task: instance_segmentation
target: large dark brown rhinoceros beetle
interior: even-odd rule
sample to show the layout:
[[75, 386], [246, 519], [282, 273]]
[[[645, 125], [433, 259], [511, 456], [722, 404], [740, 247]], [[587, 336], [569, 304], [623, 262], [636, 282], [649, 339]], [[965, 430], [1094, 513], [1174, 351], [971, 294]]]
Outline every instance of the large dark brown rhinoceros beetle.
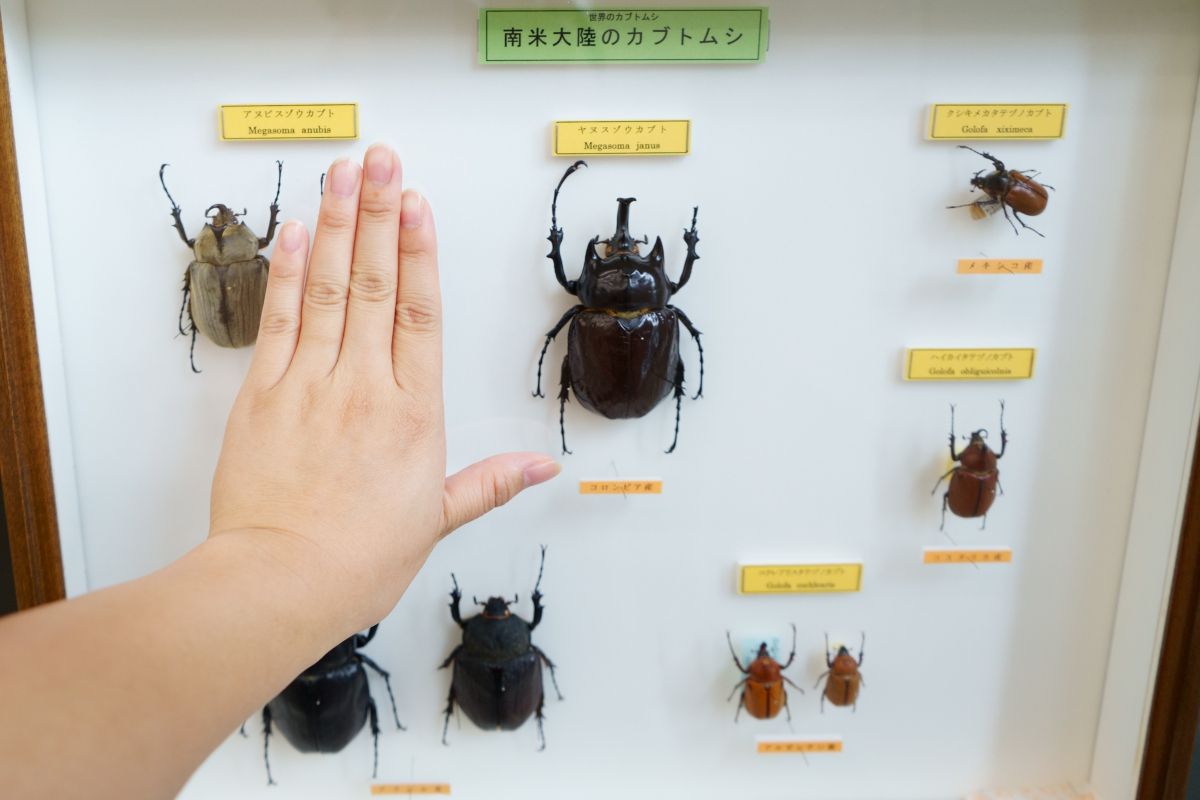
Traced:
[[525, 723], [531, 715], [536, 715], [540, 750], [545, 748], [543, 725], [544, 689], [542, 675], [542, 663], [549, 669], [556, 694], [562, 700], [555, 677], [555, 666], [541, 649], [532, 643], [531, 634], [540, 622], [543, 614], [540, 589], [545, 553], [543, 545], [539, 570], [532, 597], [534, 611], [532, 621], [528, 622], [511, 612], [509, 606], [516, 603], [518, 598], [508, 602], [501, 597], [490, 597], [485, 604], [473, 599], [484, 611], [464, 621], [460, 614], [461, 593], [453, 573], [450, 609], [452, 618], [462, 630], [462, 641], [439, 667], [443, 670], [453, 664], [452, 680], [447, 702], [442, 740], [445, 745], [450, 718], [457, 703], [473, 723], [484, 730], [515, 730]]
[[678, 284], [666, 275], [662, 240], [659, 236], [648, 254], [640, 254], [639, 245], [648, 243], [648, 238], [633, 239], [629, 226], [630, 206], [637, 198], [619, 198], [615, 233], [605, 241], [596, 236], [588, 244], [579, 280], [567, 280], [560, 251], [564, 231], [557, 227], [556, 208], [558, 193], [566, 179], [586, 162], [577, 161], [566, 170], [553, 195], [550, 257], [558, 281], [567, 292], [579, 300], [547, 334], [539, 359], [535, 396], [544, 397], [541, 390], [542, 363], [552, 340], [569, 321], [568, 351], [563, 360], [560, 387], [560, 429], [563, 453], [570, 453], [565, 441], [564, 409], [571, 388], [582, 406], [611, 419], [642, 417], [672, 393], [676, 401], [675, 435], [667, 453], [673, 452], [677, 443], [685, 371], [679, 351], [679, 322], [685, 326], [697, 344], [700, 360], [700, 380], [694, 399], [702, 396], [704, 363], [699, 331], [682, 311], [668, 302], [689, 280], [696, 259], [698, 207], [694, 209], [691, 227], [682, 234], [689, 249]]

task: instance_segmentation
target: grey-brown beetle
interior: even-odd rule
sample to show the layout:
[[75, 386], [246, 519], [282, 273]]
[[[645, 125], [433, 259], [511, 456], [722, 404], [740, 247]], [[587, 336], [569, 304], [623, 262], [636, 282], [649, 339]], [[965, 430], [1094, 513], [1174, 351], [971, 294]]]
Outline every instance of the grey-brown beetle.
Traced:
[[197, 330], [219, 346], [234, 348], [252, 345], [256, 340], [265, 293], [269, 261], [258, 252], [270, 244], [276, 230], [283, 161], [277, 161], [278, 170], [276, 195], [270, 207], [270, 215], [266, 237], [257, 237], [239, 218], [247, 213], [238, 214], [223, 204], [213, 204], [204, 212], [208, 221], [197, 237], [188, 238], [181, 219], [181, 210], [167, 189], [163, 175], [168, 163], [161, 164], [159, 174], [160, 182], [172, 206], [171, 215], [180, 238], [193, 252], [194, 259], [185, 272], [179, 322], [179, 334], [191, 336], [190, 361], [193, 372], [199, 372], [194, 363], [194, 350]]

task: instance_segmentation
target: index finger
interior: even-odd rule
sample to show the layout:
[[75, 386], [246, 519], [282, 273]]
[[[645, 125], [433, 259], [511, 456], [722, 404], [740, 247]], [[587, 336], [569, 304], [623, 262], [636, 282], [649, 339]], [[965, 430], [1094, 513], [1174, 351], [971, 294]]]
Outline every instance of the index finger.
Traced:
[[400, 387], [420, 391], [441, 390], [441, 309], [438, 273], [436, 232], [430, 208], [422, 195], [411, 189], [403, 193], [399, 240], [399, 268], [392, 350], [394, 378]]

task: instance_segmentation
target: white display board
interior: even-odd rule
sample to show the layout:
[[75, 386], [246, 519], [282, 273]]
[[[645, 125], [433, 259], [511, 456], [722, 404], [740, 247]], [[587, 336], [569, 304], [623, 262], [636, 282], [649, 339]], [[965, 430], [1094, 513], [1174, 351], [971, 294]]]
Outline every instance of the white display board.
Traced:
[[[447, 782], [459, 798], [741, 797], [953, 798], [978, 789], [1095, 782], [1103, 797], [1127, 797], [1134, 779], [1196, 399], [1196, 251], [1174, 253], [1181, 202], [1195, 210], [1200, 177], [1186, 173], [1200, 64], [1200, 5], [1174, 2], [780, 2], [771, 7], [770, 51], [762, 65], [480, 66], [475, 58], [477, 3], [386, 0], [173, 4], [141, 0], [40, 0], [3, 6], [67, 570], [74, 593], [138, 577], [201, 542], [224, 420], [251, 355], [198, 341], [193, 376], [186, 339], [174, 337], [187, 252], [174, 232], [156, 174], [162, 161], [190, 231], [213, 202], [248, 209], [248, 224], [261, 234], [283, 159], [282, 218], [315, 219], [319, 176], [331, 160], [383, 139], [401, 150], [408, 183], [427, 194], [438, 220], [445, 312], [446, 419], [451, 469], [502, 449], [558, 450], [558, 401], [530, 397], [542, 336], [573, 302], [556, 284], [546, 254], [551, 192], [569, 161], [549, 157], [551, 122], [568, 119], [691, 119], [692, 154], [662, 159], [597, 158], [565, 184], [558, 209], [568, 274], [577, 273], [588, 238], [612, 233], [617, 196], [634, 196], [633, 233], [663, 237], [673, 275], [683, 262], [682, 231], [698, 204], [701, 260], [676, 302], [705, 334], [705, 398], [684, 403], [678, 451], [665, 456], [675, 418], [668, 402], [638, 421], [608, 421], [569, 404], [563, 475], [443, 542], [365, 652], [391, 672], [404, 733], [384, 721], [378, 782]], [[467, 596], [519, 593], [527, 615], [540, 542], [546, 544], [545, 617], [534, 639], [558, 665], [564, 702], [548, 697], [544, 753], [532, 725], [507, 735], [452, 721], [449, 748], [440, 741], [449, 672], [436, 670], [459, 636], [446, 610], [452, 570]], [[943, 207], [970, 200], [968, 178], [987, 164], [971, 153], [922, 138], [929, 102], [1069, 102], [1064, 140], [986, 145], [1015, 168], [1037, 168], [1057, 190], [1037, 225], [1045, 239]], [[337, 756], [302, 756], [276, 735], [270, 759], [279, 788], [267, 789], [257, 719], [247, 741], [234, 734], [195, 774], [183, 797], [367, 797], [372, 743], [366, 731]], [[920, 549], [950, 543], [938, 529], [940, 501], [929, 493], [945, 462], [949, 403], [957, 404], [959, 432], [995, 427], [1002, 397], [1010, 436], [1000, 497], [983, 532], [974, 521], [950, 518], [946, 531], [959, 544], [1012, 546], [1010, 566], [924, 566]], [[800, 631], [790, 723], [795, 735], [841, 735], [840, 755], [758, 756], [754, 736], [790, 732], [785, 720], [733, 722], [735, 672], [724, 639], [789, 638], [790, 622]], [[220, 143], [215, 126], [219, 103], [358, 102], [360, 143]], [[1006, 383], [903, 383], [903, 347], [1038, 347], [1036, 378]], [[845, 595], [742, 597], [734, 589], [737, 563], [862, 561], [863, 590]], [[856, 711], [817, 707], [824, 632], [853, 644], [866, 632], [865, 689]], [[579, 479], [651, 476], [665, 481], [661, 497], [581, 497]], [[959, 257], [1044, 258], [1042, 276], [957, 276]], [[565, 331], [546, 360], [552, 390], [566, 344]], [[696, 348], [684, 343], [690, 386], [696, 386]]]

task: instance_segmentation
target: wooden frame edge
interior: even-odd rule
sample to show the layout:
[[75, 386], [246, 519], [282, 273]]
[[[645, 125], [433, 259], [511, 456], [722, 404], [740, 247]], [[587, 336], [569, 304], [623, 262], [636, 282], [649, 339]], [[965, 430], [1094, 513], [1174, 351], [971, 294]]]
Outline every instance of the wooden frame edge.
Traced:
[[23, 609], [65, 597], [65, 589], [33, 306], [14, 134], [6, 54], [3, 45], [3, 23], [0, 19], [0, 310], [0, 426], [0, 485], [8, 529], [18, 609]]

